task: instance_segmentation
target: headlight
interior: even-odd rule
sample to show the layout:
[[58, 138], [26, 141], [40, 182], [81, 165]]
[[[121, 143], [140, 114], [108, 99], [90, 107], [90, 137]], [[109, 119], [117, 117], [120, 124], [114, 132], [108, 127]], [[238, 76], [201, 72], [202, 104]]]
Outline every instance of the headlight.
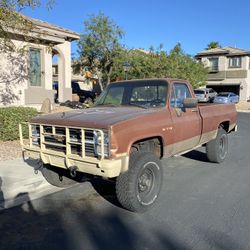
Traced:
[[40, 138], [39, 140], [40, 134], [40, 126], [38, 125], [31, 125], [31, 129], [32, 143], [34, 145], [39, 145], [40, 143]]
[[[102, 148], [101, 150], [102, 144], [102, 133], [99, 131], [94, 131], [94, 147], [95, 155], [99, 157], [102, 153]], [[108, 131], [103, 131], [103, 135], [104, 149], [104, 157], [107, 158], [109, 157], [109, 136]]]
[[40, 134], [40, 129], [39, 125], [31, 125], [31, 128], [32, 136], [39, 136]]

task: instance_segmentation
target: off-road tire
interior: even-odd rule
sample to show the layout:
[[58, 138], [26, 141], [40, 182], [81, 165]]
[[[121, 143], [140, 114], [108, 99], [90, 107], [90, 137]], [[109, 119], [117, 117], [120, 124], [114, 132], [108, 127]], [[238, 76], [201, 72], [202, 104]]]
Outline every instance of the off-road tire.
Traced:
[[134, 152], [136, 153], [131, 153], [129, 163], [129, 169], [125, 172], [121, 174], [117, 177], [116, 184], [116, 193], [118, 200], [123, 207], [131, 211], [136, 212], [145, 212], [155, 204], [160, 192], [162, 183], [162, 179], [163, 175], [161, 162], [158, 157], [153, 154], [149, 152]]
[[228, 139], [226, 131], [222, 128], [219, 128], [218, 131], [217, 135], [215, 139], [211, 141], [206, 144], [206, 151], [207, 157], [210, 162], [219, 163], [221, 163], [226, 158], [228, 151]]
[[49, 164], [44, 164], [41, 170], [43, 176], [46, 180], [49, 183], [54, 186], [63, 188], [72, 186], [77, 183], [81, 180], [80, 174], [78, 172], [77, 175], [74, 179], [70, 177], [69, 170], [66, 170], [54, 167]]

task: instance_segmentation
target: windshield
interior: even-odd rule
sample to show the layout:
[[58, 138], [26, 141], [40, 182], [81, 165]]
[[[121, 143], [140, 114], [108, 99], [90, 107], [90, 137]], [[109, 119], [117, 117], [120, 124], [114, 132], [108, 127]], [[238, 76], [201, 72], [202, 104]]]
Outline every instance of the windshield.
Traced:
[[95, 106], [101, 105], [122, 106], [136, 106], [144, 108], [157, 107], [163, 107], [166, 105], [167, 87], [167, 82], [163, 80], [142, 80], [138, 81], [134, 81], [114, 83], [109, 85], [104, 91], [98, 99], [95, 104]]
[[194, 90], [194, 93], [197, 94], [204, 94], [204, 90]]
[[221, 93], [217, 96], [222, 97], [228, 97], [229, 93]]

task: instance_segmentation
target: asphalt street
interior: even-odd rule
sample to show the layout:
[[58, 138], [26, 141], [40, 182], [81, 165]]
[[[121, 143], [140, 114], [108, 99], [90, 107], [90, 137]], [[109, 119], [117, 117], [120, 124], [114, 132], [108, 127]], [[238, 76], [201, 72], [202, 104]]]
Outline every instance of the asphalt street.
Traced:
[[238, 113], [238, 132], [233, 134], [229, 135], [229, 154], [226, 160], [221, 164], [208, 163], [203, 148], [190, 152], [182, 156], [169, 159], [163, 161], [164, 169], [164, 182], [159, 201], [153, 209], [143, 214], [132, 213], [121, 208], [116, 200], [114, 187], [112, 183], [97, 179], [46, 196], [0, 212], [0, 249], [112, 249], [250, 249], [250, 117], [250, 113]]

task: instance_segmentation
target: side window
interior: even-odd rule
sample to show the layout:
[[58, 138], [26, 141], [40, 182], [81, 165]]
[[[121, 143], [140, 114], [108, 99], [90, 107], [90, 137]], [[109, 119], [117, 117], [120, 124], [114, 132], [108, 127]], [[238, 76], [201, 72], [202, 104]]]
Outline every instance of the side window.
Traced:
[[33, 86], [41, 86], [41, 53], [40, 49], [32, 48], [30, 48], [29, 51], [29, 71], [30, 85]]
[[180, 108], [184, 107], [183, 106], [183, 101], [186, 97], [187, 98], [191, 97], [191, 94], [186, 84], [182, 83], [174, 83], [171, 95], [171, 104], [170, 102], [171, 107]]
[[240, 68], [242, 63], [241, 62], [241, 57], [236, 56], [234, 57], [229, 58], [229, 66], [227, 67], [232, 68]]
[[211, 58], [209, 58], [209, 60], [210, 68], [209, 66], [210, 72], [213, 72], [218, 71], [219, 67], [219, 58], [217, 57], [213, 58], [215, 57]]

